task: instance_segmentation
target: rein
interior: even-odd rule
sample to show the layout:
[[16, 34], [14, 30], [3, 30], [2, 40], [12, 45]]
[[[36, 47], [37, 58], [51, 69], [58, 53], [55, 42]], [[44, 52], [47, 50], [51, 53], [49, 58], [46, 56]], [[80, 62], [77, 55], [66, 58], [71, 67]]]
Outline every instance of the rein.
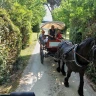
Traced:
[[[78, 55], [80, 57], [85, 60], [89, 63], [93, 63], [93, 61], [90, 61], [88, 60], [84, 57], [79, 54], [74, 50], [71, 50]], [[95, 42], [94, 44], [91, 49], [92, 50], [95, 46], [96, 48]], [[76, 47], [75, 48], [76, 50]], [[75, 57], [76, 57], [76, 56], [75, 55]], [[75, 58], [75, 60], [76, 60], [76, 59]]]
[[77, 53], [76, 51], [72, 50], [72, 51], [85, 60], [90, 63], [91, 62], [84, 57]]
[[[77, 55], [85, 60], [89, 63], [93, 63], [93, 62], [88, 60], [84, 57], [77, 53], [76, 51], [72, 50], [73, 52], [77, 54]], [[94, 47], [96, 47], [95, 42], [94, 43], [94, 44], [92, 48], [91, 49]]]

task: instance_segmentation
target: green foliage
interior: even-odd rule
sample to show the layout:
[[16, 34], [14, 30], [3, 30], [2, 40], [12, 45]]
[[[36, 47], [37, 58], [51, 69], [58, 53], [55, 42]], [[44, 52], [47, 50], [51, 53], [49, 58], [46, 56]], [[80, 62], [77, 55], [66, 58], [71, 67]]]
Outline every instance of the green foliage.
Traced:
[[96, 84], [96, 66], [93, 64], [94, 65], [90, 64], [87, 69], [86, 73], [87, 75], [91, 80], [93, 82]]
[[85, 28], [85, 32], [83, 34], [83, 38], [87, 37], [85, 36], [90, 37], [95, 37], [96, 35], [96, 23], [94, 19], [95, 18], [91, 19], [91, 20], [87, 26], [89, 27]]
[[33, 26], [32, 30], [34, 31], [32, 32], [40, 32], [39, 24], [38, 24], [34, 26]]
[[25, 8], [27, 7], [23, 6], [19, 5], [21, 4], [15, 3], [14, 4], [14, 5], [10, 13], [11, 20], [15, 23], [14, 24], [18, 26], [20, 30], [20, 31], [22, 34], [22, 47], [23, 49], [26, 48], [29, 43], [30, 34], [32, 33], [31, 26], [32, 15], [32, 11], [31, 11]]
[[9, 16], [5, 10], [4, 9], [0, 9], [0, 80], [1, 82], [4, 78], [6, 81], [6, 78], [11, 71], [13, 66], [14, 61], [15, 62], [19, 55], [21, 50], [21, 45], [22, 45], [21, 41], [21, 37], [19, 29], [13, 24], [9, 18]]
[[[96, 37], [96, 1], [94, 0], [62, 0], [61, 5], [52, 12], [53, 18], [54, 20], [59, 21], [57, 20], [64, 22], [68, 29], [70, 28], [70, 36], [69, 36], [71, 41], [75, 43], [79, 43], [84, 39], [87, 37], [85, 36], [90, 37]], [[92, 66], [89, 66], [87, 72], [86, 72], [90, 79], [96, 84], [96, 67]]]
[[[65, 23], [67, 27], [69, 27], [69, 23], [70, 9], [70, 4], [69, 6], [68, 1], [64, 2], [65, 1], [62, 1], [61, 6], [57, 8], [54, 10], [53, 10], [52, 14], [54, 21], [60, 21]], [[66, 17], [67, 17], [67, 18], [66, 19]]]
[[[82, 32], [82, 37], [80, 41], [85, 38], [85, 35], [89, 33], [90, 33], [89, 31], [88, 33], [89, 28], [91, 31], [94, 31], [93, 27], [92, 29], [91, 26], [93, 26], [92, 22], [92, 20], [94, 24], [95, 23], [94, 20], [95, 22], [94, 18], [96, 15], [95, 13], [96, 11], [95, 12], [96, 6], [96, 1], [92, 0], [79, 0], [79, 3], [78, 0], [70, 0], [66, 1], [62, 0], [62, 1], [61, 5], [52, 12], [52, 13], [54, 20], [64, 21], [63, 22], [67, 25], [65, 26], [70, 27], [70, 37], [71, 41], [74, 41], [72, 42], [79, 43], [77, 42], [76, 42], [76, 38], [77, 38], [76, 34], [80, 32], [81, 34]], [[95, 35], [92, 35], [92, 32], [91, 33], [91, 36], [93, 36]], [[93, 34], [94, 33], [96, 32], [93, 32]], [[91, 19], [91, 23], [90, 21]]]
[[22, 34], [22, 47], [23, 49], [27, 47], [29, 45], [30, 35], [31, 33], [32, 35], [32, 30], [33, 26], [35, 26], [39, 24], [39, 22], [40, 24], [42, 20], [44, 15], [45, 15], [45, 12], [43, 4], [45, 1], [46, 0], [39, 0], [41, 1], [35, 0], [26, 0], [28, 1], [24, 0], [4, 0], [3, 3], [2, 7], [5, 8], [10, 15], [11, 20], [13, 21], [15, 25], [19, 27], [20, 31]]
[[[45, 15], [45, 10], [43, 4], [46, 0], [14, 0], [0, 0], [0, 6], [2, 9], [0, 9], [0, 42], [1, 40], [0, 45], [0, 84], [4, 82], [1, 81], [3, 81], [9, 80], [9, 73], [13, 72], [12, 71], [13, 66], [14, 68], [14, 63], [17, 59], [19, 55], [21, 48], [23, 48], [23, 49], [27, 47], [27, 45], [29, 45], [32, 32], [32, 30], [33, 26], [36, 30], [37, 27], [39, 31], [39, 24], [42, 20], [44, 15]], [[4, 9], [5, 9], [6, 10], [2, 10]]]
[[41, 17], [44, 17], [45, 13], [45, 8], [44, 10], [43, 2], [44, 4], [46, 0], [25, 0], [21, 1], [23, 0], [18, 0], [19, 3], [24, 6], [25, 4], [27, 8], [27, 9], [31, 10], [33, 14], [32, 21], [31, 20], [32, 24], [33, 25], [37, 25], [39, 22], [40, 24], [43, 18]]

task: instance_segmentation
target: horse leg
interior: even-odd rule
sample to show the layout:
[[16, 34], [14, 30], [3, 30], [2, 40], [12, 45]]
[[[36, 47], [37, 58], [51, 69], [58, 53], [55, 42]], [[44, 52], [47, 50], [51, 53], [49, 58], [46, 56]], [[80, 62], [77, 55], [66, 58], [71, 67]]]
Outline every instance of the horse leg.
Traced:
[[62, 61], [62, 66], [61, 71], [64, 76], [66, 76], [65, 67], [64, 69], [65, 62]]
[[84, 73], [79, 73], [80, 77], [80, 82], [79, 86], [78, 93], [80, 96], [84, 96], [83, 93], [84, 80], [83, 75], [84, 77]]
[[67, 71], [67, 75], [64, 81], [64, 83], [65, 87], [69, 87], [69, 81], [68, 83], [69, 78], [71, 75], [71, 73], [72, 71], [68, 69]]
[[58, 60], [58, 63], [57, 72], [60, 72], [60, 60]]

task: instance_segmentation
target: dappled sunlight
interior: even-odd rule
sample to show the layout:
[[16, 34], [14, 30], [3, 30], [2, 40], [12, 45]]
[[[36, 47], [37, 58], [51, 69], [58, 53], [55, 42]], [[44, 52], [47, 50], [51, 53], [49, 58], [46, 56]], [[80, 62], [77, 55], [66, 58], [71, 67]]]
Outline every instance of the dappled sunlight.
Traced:
[[60, 79], [58, 78], [56, 78], [56, 84], [60, 85], [64, 85], [64, 82], [60, 81]]
[[40, 73], [39, 71], [38, 75], [38, 79], [42, 79], [40, 78], [42, 77], [44, 72], [42, 72]]
[[74, 82], [76, 81], [71, 81]]
[[42, 78], [44, 72], [39, 72], [36, 74], [32, 73], [34, 72], [30, 72], [24, 76], [23, 75], [23, 79], [22, 77], [20, 81], [19, 88], [20, 86], [22, 90], [25, 91], [30, 91], [32, 88], [38, 81], [39, 80]]
[[[50, 59], [50, 65], [52, 66], [48, 66], [52, 69], [50, 71], [50, 68], [48, 73], [53, 77], [51, 77], [54, 82], [55, 86], [62, 86], [60, 85], [64, 86], [63, 78], [64, 80], [64, 78], [62, 74], [57, 72], [56, 69], [57, 64], [52, 62], [54, 61], [53, 60], [51, 61]], [[52, 58], [51, 57], [51, 59], [52, 59]]]
[[52, 63], [52, 66], [55, 66], [57, 64]]
[[62, 85], [64, 85], [64, 82], [62, 82]]
[[88, 90], [84, 88], [84, 91], [86, 91]]
[[54, 74], [56, 71], [53, 71]]

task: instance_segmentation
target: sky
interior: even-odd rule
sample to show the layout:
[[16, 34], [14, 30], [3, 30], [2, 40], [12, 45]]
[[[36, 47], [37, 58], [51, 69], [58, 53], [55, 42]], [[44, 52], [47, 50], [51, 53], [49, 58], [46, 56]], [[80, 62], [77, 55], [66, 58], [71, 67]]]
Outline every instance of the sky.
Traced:
[[52, 21], [52, 17], [50, 12], [47, 6], [45, 5], [44, 5], [46, 10], [46, 14], [44, 18], [43, 17], [43, 21]]

